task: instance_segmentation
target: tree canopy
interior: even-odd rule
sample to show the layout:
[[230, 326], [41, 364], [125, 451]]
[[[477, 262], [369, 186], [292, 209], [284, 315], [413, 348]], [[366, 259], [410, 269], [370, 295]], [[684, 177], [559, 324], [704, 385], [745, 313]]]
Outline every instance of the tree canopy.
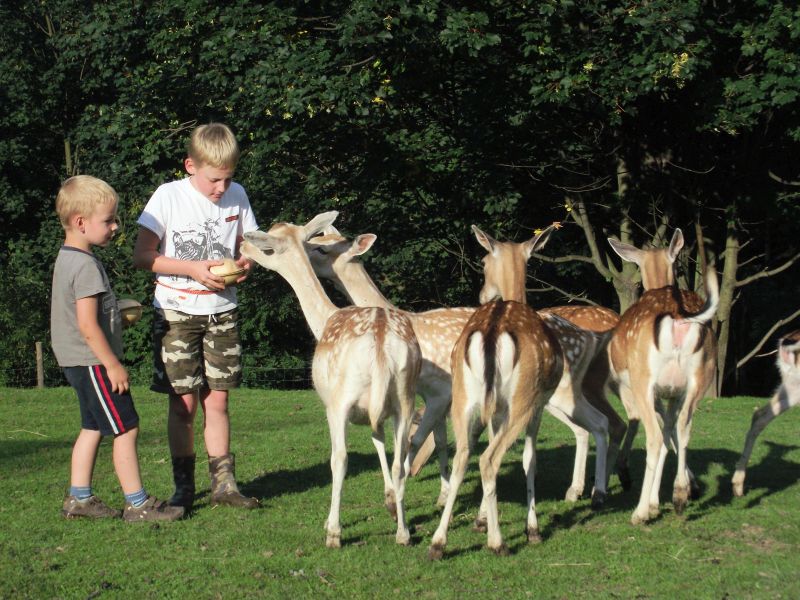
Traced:
[[[479, 250], [469, 234], [473, 222], [496, 237], [521, 239], [556, 220], [564, 223], [538, 261], [532, 261], [529, 302], [539, 307], [581, 300], [624, 310], [638, 293], [636, 272], [609, 255], [608, 235], [634, 243], [662, 243], [680, 226], [688, 241], [680, 271], [682, 284], [697, 288], [702, 260], [706, 255], [722, 275], [723, 304], [718, 325], [725, 392], [764, 392], [774, 376], [768, 360], [739, 364], [754, 348], [784, 331], [772, 325], [797, 311], [800, 114], [800, 9], [794, 2], [759, 0], [750, 3], [652, 0], [623, 5], [605, 0], [467, 3], [438, 1], [282, 2], [155, 1], [150, 3], [23, 0], [0, 6], [0, 103], [0, 180], [6, 192], [0, 211], [4, 281], [15, 282], [0, 291], [0, 372], [26, 362], [34, 340], [48, 341], [50, 267], [63, 236], [52, 207], [61, 180], [83, 172], [106, 179], [121, 195], [121, 233], [101, 255], [119, 294], [150, 300], [152, 276], [131, 267], [137, 217], [157, 184], [181, 176], [187, 133], [198, 123], [220, 120], [234, 128], [243, 151], [236, 177], [248, 192], [262, 228], [280, 219], [299, 223], [324, 210], [340, 210], [338, 227], [347, 234], [375, 232], [379, 239], [367, 266], [388, 297], [407, 309], [477, 304]], [[239, 288], [247, 365], [300, 365], [310, 356], [311, 339], [289, 288], [264, 271]], [[126, 336], [128, 360], [149, 362], [149, 330], [141, 325]]]

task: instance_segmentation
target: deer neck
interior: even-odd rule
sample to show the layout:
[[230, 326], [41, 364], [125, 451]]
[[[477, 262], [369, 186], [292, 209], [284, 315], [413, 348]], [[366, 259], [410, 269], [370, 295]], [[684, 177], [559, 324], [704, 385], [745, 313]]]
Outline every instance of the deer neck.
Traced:
[[370, 277], [363, 265], [360, 261], [347, 261], [340, 265], [335, 265], [334, 270], [338, 278], [338, 283], [356, 306], [394, 308], [393, 304], [383, 296]]
[[285, 263], [279, 273], [289, 284], [295, 292], [306, 320], [316, 340], [320, 339], [326, 324], [331, 315], [338, 310], [325, 292], [304, 253], [301, 256], [307, 260], [290, 260]]

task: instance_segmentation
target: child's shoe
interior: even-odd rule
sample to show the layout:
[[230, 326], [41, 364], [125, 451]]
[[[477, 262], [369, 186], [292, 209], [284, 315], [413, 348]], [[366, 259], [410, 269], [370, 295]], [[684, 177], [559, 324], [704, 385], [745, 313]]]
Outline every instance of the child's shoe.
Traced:
[[62, 510], [62, 514], [66, 519], [81, 518], [119, 518], [121, 515], [121, 511], [112, 508], [103, 503], [100, 499], [93, 495], [86, 499], [80, 500], [74, 496], [70, 495], [64, 499]]
[[126, 501], [123, 513], [123, 519], [128, 522], [176, 521], [184, 516], [184, 508], [181, 506], [171, 506], [167, 502], [158, 500], [153, 496], [149, 496], [142, 505], [135, 507], [129, 502]]

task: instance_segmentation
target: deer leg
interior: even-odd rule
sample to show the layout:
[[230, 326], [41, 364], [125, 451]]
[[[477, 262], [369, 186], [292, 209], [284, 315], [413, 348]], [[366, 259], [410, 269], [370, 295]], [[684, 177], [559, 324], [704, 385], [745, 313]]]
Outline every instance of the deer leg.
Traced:
[[692, 412], [691, 405], [688, 401], [680, 412], [676, 426], [676, 444], [678, 460], [678, 464], [676, 477], [673, 488], [673, 504], [676, 515], [682, 514], [688, 502], [690, 494], [690, 472], [686, 463], [686, 452], [690, 437], [691, 430]]
[[790, 398], [785, 387], [781, 386], [777, 393], [773, 396], [769, 403], [756, 411], [753, 415], [750, 428], [746, 435], [743, 452], [737, 463], [732, 481], [734, 496], [742, 496], [744, 492], [744, 485], [747, 465], [750, 459], [756, 439], [772, 420], [800, 402], [800, 394]]
[[[642, 488], [638, 504], [631, 518], [632, 524], [636, 525], [646, 522], [651, 518], [650, 511], [653, 487], [655, 487], [656, 504], [658, 500], [658, 487], [661, 481], [656, 479], [660, 454], [664, 445], [663, 434], [655, 412], [652, 408], [654, 404], [653, 389], [644, 382], [639, 384], [636, 392], [637, 406], [642, 407], [642, 421], [645, 427], [646, 439], [646, 466], [642, 484]], [[645, 411], [646, 407], [650, 407], [650, 411]]]
[[628, 462], [634, 440], [638, 431], [640, 423], [640, 419], [636, 410], [631, 390], [626, 386], [619, 386], [619, 397], [622, 402], [628, 417], [628, 424], [616, 461], [616, 471], [622, 488], [627, 491], [632, 487], [632, 481]]
[[384, 504], [393, 519], [397, 520], [397, 502], [393, 480], [388, 464], [385, 447], [385, 437], [383, 423], [380, 423], [372, 433], [372, 441], [377, 453], [379, 460], [384, 483]]
[[[582, 496], [585, 485], [585, 472], [589, 443], [589, 432], [574, 422], [570, 415], [561, 406], [562, 394], [554, 394], [544, 409], [571, 429], [576, 440], [576, 450], [571, 484], [565, 496], [565, 500], [569, 502], [575, 502]], [[566, 404], [572, 404], [571, 400]], [[568, 405], [567, 410], [571, 409]]]
[[396, 514], [397, 522], [396, 543], [402, 545], [410, 545], [410, 533], [406, 523], [404, 503], [405, 485], [407, 472], [404, 465], [408, 447], [408, 432], [410, 424], [411, 410], [414, 400], [413, 396], [407, 396], [406, 405], [401, 407], [394, 419], [394, 450], [392, 472], [392, 480], [396, 501]]
[[538, 522], [535, 509], [535, 489], [536, 459], [536, 443], [538, 436], [538, 432], [541, 421], [542, 410], [534, 412], [534, 415], [526, 429], [525, 451], [523, 454], [523, 467], [526, 475], [528, 510], [526, 528], [527, 537], [529, 543], [537, 543], [541, 541], [538, 528]]
[[326, 531], [326, 546], [330, 548], [339, 548], [341, 543], [340, 507], [343, 482], [347, 468], [346, 435], [346, 420], [344, 415], [328, 408], [327, 415], [331, 440], [331, 458], [332, 484], [330, 511], [325, 525]]
[[[449, 487], [449, 481], [446, 418], [450, 405], [449, 389], [447, 395], [435, 394], [426, 396], [426, 407], [418, 427], [411, 440], [408, 454], [406, 458], [406, 468], [408, 473], [417, 473], [427, 459], [429, 451], [425, 445], [428, 435], [433, 432], [434, 442], [439, 462], [440, 480], [440, 493], [437, 499], [437, 504], [442, 505], [446, 497]], [[417, 453], [421, 453], [418, 460]]]
[[452, 411], [452, 422], [456, 445], [456, 449], [453, 461], [453, 467], [450, 478], [450, 485], [438, 528], [435, 532], [428, 550], [428, 560], [438, 560], [442, 558], [444, 548], [447, 542], [447, 533], [457, 493], [464, 477], [469, 458], [469, 436], [466, 416], [462, 410]]

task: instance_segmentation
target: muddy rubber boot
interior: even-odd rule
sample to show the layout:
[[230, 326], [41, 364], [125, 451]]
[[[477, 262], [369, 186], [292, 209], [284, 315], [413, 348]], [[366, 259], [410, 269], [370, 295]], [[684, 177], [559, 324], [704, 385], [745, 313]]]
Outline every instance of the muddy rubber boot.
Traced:
[[235, 480], [235, 459], [233, 453], [222, 456], [214, 457], [209, 456], [209, 470], [211, 477], [211, 506], [226, 505], [250, 509], [256, 508], [259, 504], [257, 498], [249, 498], [242, 495], [239, 490]]
[[189, 512], [192, 508], [195, 496], [195, 470], [196, 458], [194, 454], [190, 456], [176, 457], [172, 457], [173, 476], [175, 485], [175, 492], [167, 503], [172, 506], [180, 506], [184, 508], [185, 512]]

